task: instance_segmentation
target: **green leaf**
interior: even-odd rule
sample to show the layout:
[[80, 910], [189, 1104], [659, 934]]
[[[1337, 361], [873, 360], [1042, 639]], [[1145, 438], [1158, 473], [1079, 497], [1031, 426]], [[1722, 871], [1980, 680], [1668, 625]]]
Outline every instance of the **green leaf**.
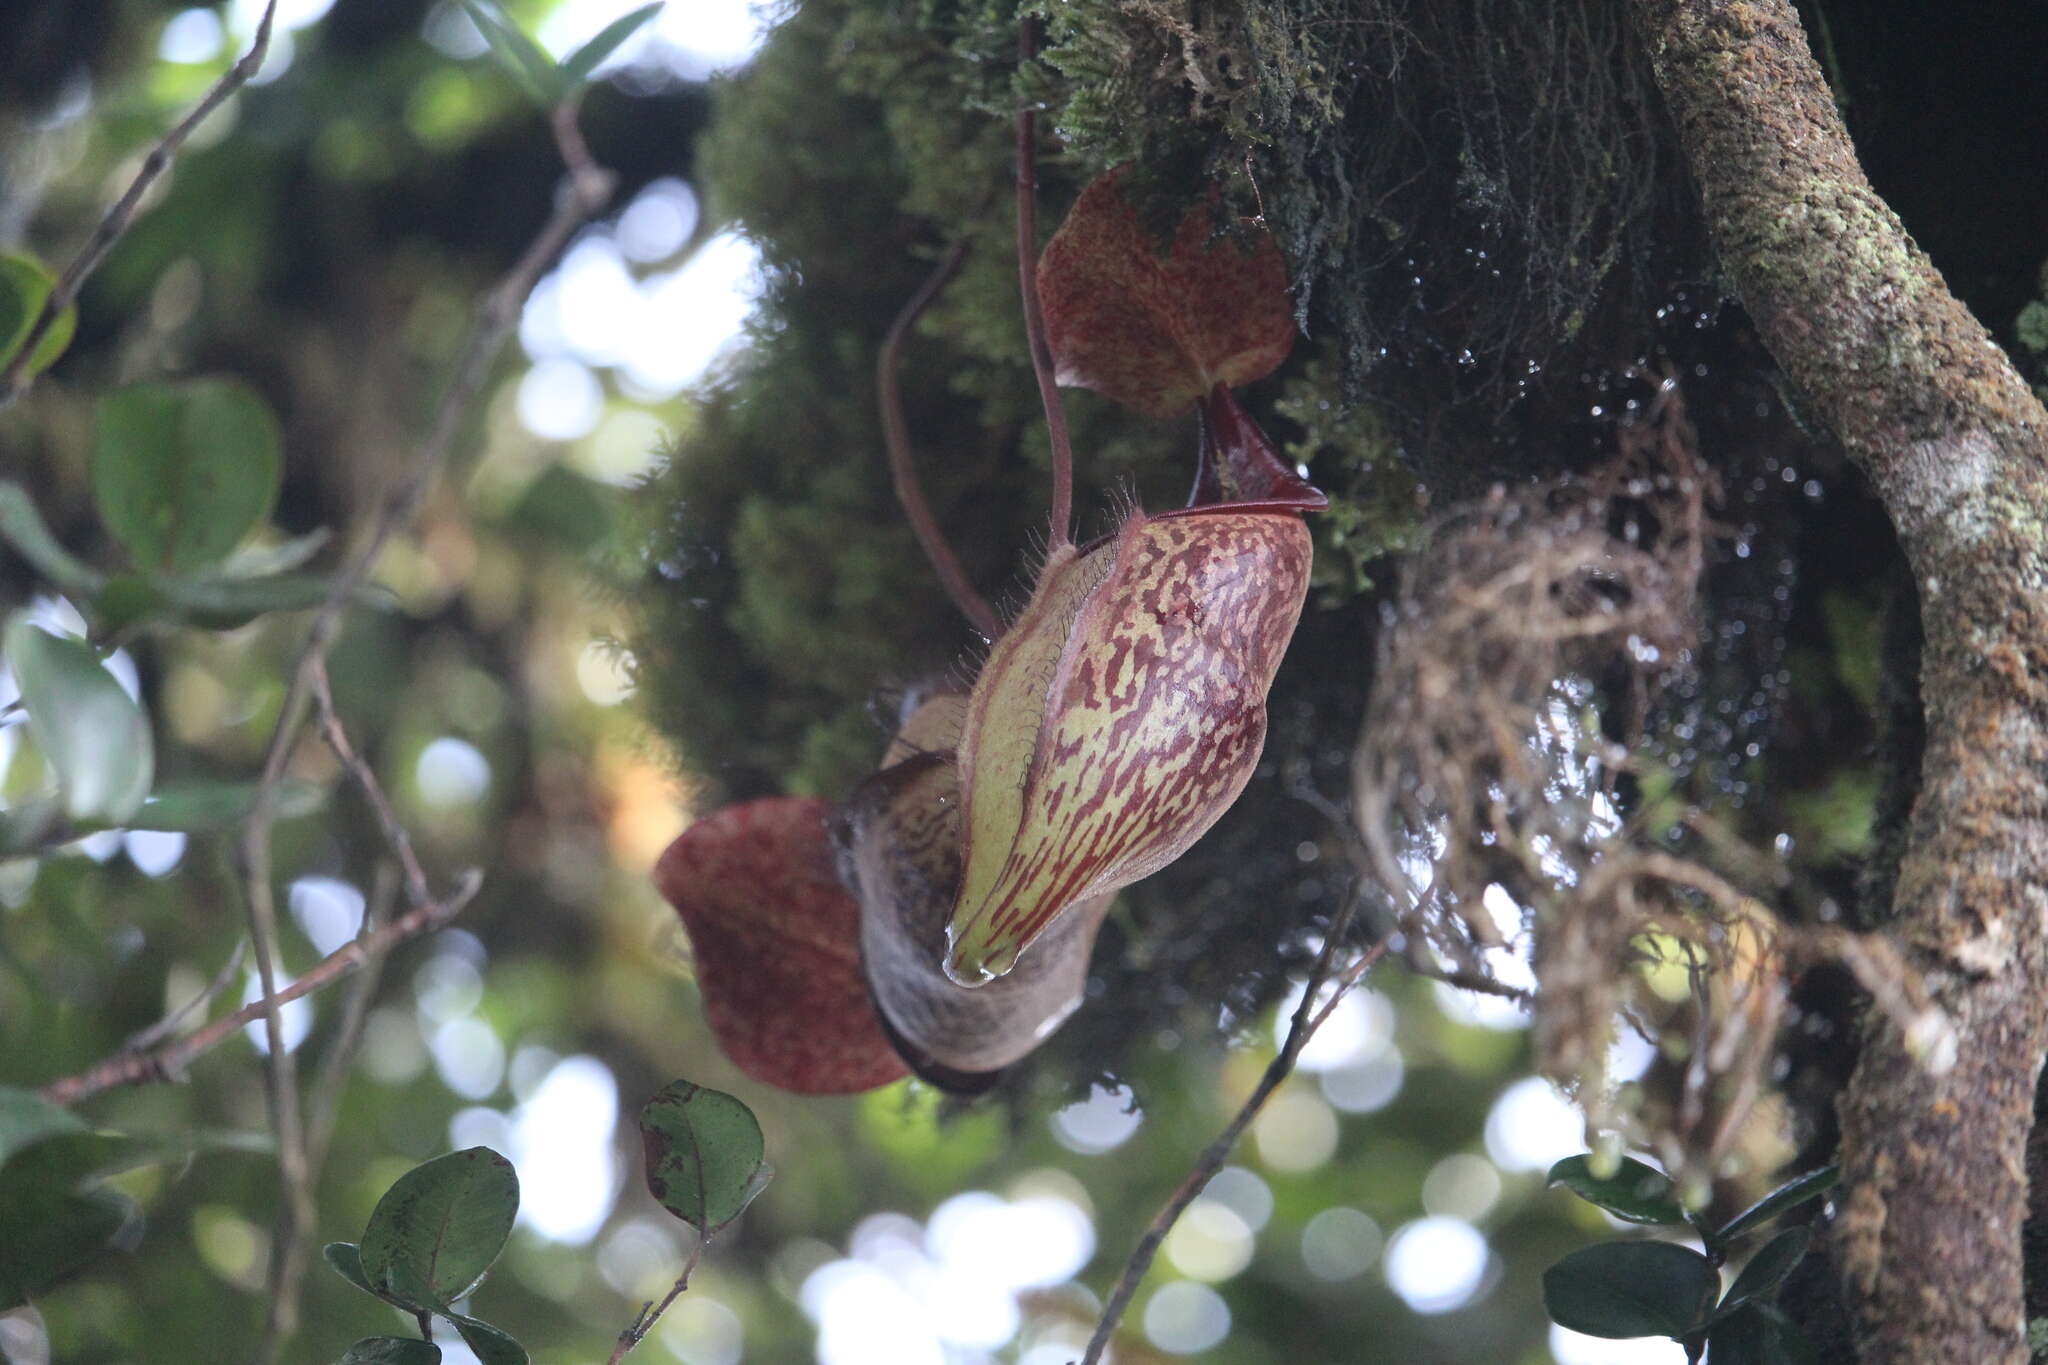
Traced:
[[[332, 581], [320, 576], [284, 574], [254, 578], [229, 576], [224, 565], [222, 573], [191, 577], [168, 574], [120, 574], [107, 581], [95, 605], [105, 630], [119, 629], [146, 618], [167, 617], [182, 619], [210, 629], [236, 629], [268, 613], [310, 609], [323, 605], [332, 593]], [[358, 587], [352, 600], [375, 609], [388, 609], [394, 600], [388, 590], [374, 584]]]
[[[258, 784], [196, 780], [162, 783], [129, 820], [132, 828], [154, 831], [204, 833], [238, 826], [253, 807]], [[326, 804], [327, 788], [300, 779], [284, 779], [278, 783], [275, 810], [278, 818], [294, 818], [319, 812]]]
[[708, 1235], [732, 1222], [764, 1186], [771, 1172], [763, 1160], [764, 1142], [758, 1122], [748, 1107], [730, 1095], [679, 1080], [666, 1087], [645, 1105], [639, 1120], [645, 1154], [647, 1188], [668, 1211]]
[[336, 1365], [438, 1365], [442, 1358], [441, 1348], [431, 1342], [414, 1338], [375, 1337], [358, 1340], [341, 1357]]
[[1786, 1229], [1764, 1244], [1747, 1263], [1717, 1310], [1717, 1316], [1729, 1314], [1747, 1303], [1772, 1296], [1789, 1276], [1808, 1250], [1812, 1231], [1803, 1225]]
[[[165, 602], [178, 612], [214, 629], [234, 629], [270, 612], [312, 609], [327, 602], [333, 587], [326, 577], [287, 574], [256, 578], [243, 578], [216, 576], [188, 577], [157, 575], [150, 580]], [[360, 595], [381, 603], [387, 599], [377, 590], [366, 590]]]
[[55, 1284], [98, 1257], [128, 1227], [137, 1209], [131, 1200], [111, 1191], [82, 1187], [91, 1176], [124, 1165], [134, 1143], [117, 1135], [93, 1133], [80, 1124], [68, 1129], [17, 1099], [24, 1092], [14, 1091], [9, 1106], [17, 1145], [0, 1171], [0, 1311], [11, 1309]]
[[1707, 1365], [1817, 1365], [1817, 1354], [1796, 1327], [1767, 1307], [1752, 1304], [1715, 1323], [1707, 1334]]
[[86, 643], [51, 635], [19, 614], [8, 624], [0, 650], [15, 673], [32, 733], [59, 780], [66, 814], [74, 820], [102, 819], [117, 824], [127, 818], [146, 798], [153, 775], [153, 739], [147, 719]]
[[1824, 1194], [1838, 1183], [1840, 1178], [1840, 1166], [1831, 1164], [1805, 1173], [1779, 1186], [1732, 1219], [1715, 1234], [1720, 1242], [1732, 1241], [1787, 1211]]
[[5, 1177], [59, 1190], [75, 1190], [93, 1178], [182, 1156], [151, 1142], [114, 1133], [86, 1131], [49, 1137], [19, 1153], [5, 1170]]
[[462, 0], [463, 7], [486, 39], [500, 63], [527, 94], [543, 107], [552, 108], [566, 93], [560, 72], [552, 60], [520, 29], [487, 0]]
[[359, 1248], [356, 1244], [347, 1242], [331, 1242], [322, 1247], [322, 1258], [338, 1275], [365, 1292], [378, 1297], [383, 1297], [372, 1285], [363, 1270]]
[[462, 1338], [483, 1365], [529, 1365], [528, 1353], [516, 1339], [499, 1329], [477, 1319], [445, 1310], [440, 1310], [442, 1315], [455, 1326]]
[[282, 478], [281, 437], [276, 419], [260, 395], [236, 381], [213, 379], [170, 384], [145, 384], [121, 390], [100, 401], [92, 461], [93, 488], [100, 518], [140, 566], [188, 572], [219, 562], [269, 516]]
[[1543, 1276], [1544, 1301], [1551, 1318], [1564, 1327], [1587, 1335], [1612, 1339], [1659, 1336], [1681, 1339], [1700, 1323], [1719, 1288], [1718, 1274], [1704, 1255], [1683, 1246], [1654, 1241], [1600, 1243], [1572, 1253], [1549, 1268]]
[[167, 614], [169, 605], [149, 575], [125, 570], [107, 578], [93, 599], [91, 613], [97, 629], [105, 638], [124, 633], [140, 623]]
[[656, 15], [664, 5], [657, 0], [614, 21], [560, 63], [560, 71], [573, 83], [580, 84], [587, 80], [595, 69], [622, 44]]
[[291, 538], [273, 545], [249, 545], [238, 550], [219, 566], [220, 575], [227, 577], [248, 579], [268, 577], [298, 569], [311, 560], [332, 538], [331, 531], [323, 527], [301, 536]]
[[33, 1091], [15, 1087], [0, 1087], [0, 1168], [18, 1152], [47, 1138], [87, 1131], [87, 1126], [68, 1110], [44, 1100]]
[[361, 1267], [369, 1283], [383, 1296], [416, 1309], [430, 1310], [463, 1297], [479, 1282], [501, 1250], [511, 1230], [519, 1202], [518, 1178], [510, 1162], [487, 1147], [474, 1147], [442, 1156], [413, 1169], [392, 1185], [373, 1211], [360, 1246]]
[[10, 808], [0, 812], [0, 859], [38, 856], [50, 846], [70, 841], [70, 827], [63, 819], [54, 795], [43, 794], [16, 801]]
[[99, 1257], [118, 1239], [137, 1211], [132, 1201], [110, 1191], [73, 1192], [31, 1181], [0, 1176], [0, 1313], [19, 1307]]
[[1673, 1183], [1667, 1176], [1644, 1163], [1623, 1157], [1615, 1174], [1605, 1178], [1593, 1174], [1591, 1153], [1563, 1159], [1550, 1168], [1547, 1185], [1564, 1185], [1574, 1193], [1626, 1222], [1659, 1225], [1684, 1223], [1686, 1213], [1677, 1200]]
[[105, 577], [68, 553], [56, 540], [25, 489], [13, 482], [0, 482], [0, 535], [53, 585], [74, 596], [91, 597], [104, 587]]
[[[56, 285], [57, 277], [35, 257], [13, 252], [0, 252], [0, 370], [11, 364]], [[52, 365], [68, 346], [75, 332], [77, 318], [75, 304], [62, 309], [42, 338], [24, 370], [24, 376], [32, 376]]]

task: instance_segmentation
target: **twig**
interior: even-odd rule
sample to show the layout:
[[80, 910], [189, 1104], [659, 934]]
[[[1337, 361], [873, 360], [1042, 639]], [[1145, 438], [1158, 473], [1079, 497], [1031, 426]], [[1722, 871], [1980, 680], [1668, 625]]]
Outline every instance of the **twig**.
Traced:
[[[359, 970], [351, 975], [343, 995], [340, 1015], [309, 1096], [306, 1135], [308, 1166], [316, 1179], [324, 1164], [340, 1109], [340, 1096], [360, 1044], [369, 1010], [381, 980], [388, 955], [371, 955]], [[388, 923], [398, 881], [387, 862], [379, 861], [358, 935], [378, 933]]]
[[172, 128], [147, 155], [132, 183], [105, 215], [89, 240], [61, 275], [6, 369], [0, 373], [0, 410], [10, 405], [32, 382], [26, 371], [37, 349], [63, 311], [74, 302], [83, 285], [130, 226], [142, 197], [170, 166], [180, 147], [201, 122], [255, 75], [267, 55], [278, 0], [268, 0], [249, 49], [185, 118]]
[[446, 899], [414, 910], [340, 948], [273, 995], [255, 1001], [152, 1053], [123, 1049], [84, 1072], [46, 1084], [38, 1093], [49, 1102], [68, 1106], [116, 1087], [181, 1079], [191, 1061], [213, 1049], [243, 1027], [291, 1001], [315, 993], [389, 952], [392, 948], [440, 927], [458, 914], [481, 886], [481, 874], [472, 870]]
[[686, 1289], [690, 1276], [698, 1265], [709, 1238], [703, 1235], [689, 1255], [678, 1278], [665, 1297], [657, 1304], [645, 1304], [632, 1324], [620, 1332], [607, 1365], [616, 1365], [645, 1338], [663, 1314]]
[[991, 641], [1001, 632], [1001, 622], [986, 600], [976, 591], [926, 501], [916, 470], [898, 379], [901, 346], [918, 317], [933, 302], [958, 269], [969, 248], [964, 238], [949, 249], [938, 265], [892, 322], [877, 360], [877, 392], [887, 454], [895, 493], [923, 550], [950, 598], [981, 634]]
[[122, 1052], [142, 1052], [151, 1049], [177, 1032], [189, 1018], [208, 1007], [235, 980], [247, 951], [247, 941], [239, 941], [212, 981], [188, 1002], [124, 1041]]
[[1280, 1052], [1267, 1067], [1256, 1087], [1223, 1131], [1204, 1151], [1141, 1237], [1128, 1260], [1079, 1365], [1097, 1364], [1162, 1244], [1181, 1215], [1223, 1165], [1242, 1136], [1274, 1092], [1290, 1074], [1303, 1048], [1350, 988], [1357, 983], [1386, 950], [1385, 940], [1375, 944], [1338, 976], [1328, 1000], [1317, 1010], [1314, 1001], [1328, 979], [1334, 955], [1355, 911], [1358, 898], [1354, 895], [1335, 919], [1311, 971]]
[[[1018, 110], [1016, 172], [1017, 196], [1017, 242], [1020, 291], [1028, 344], [1047, 424], [1052, 464], [1052, 512], [1049, 550], [1071, 544], [1073, 453], [1049, 348], [1037, 282], [1036, 177], [1036, 110], [1027, 102]], [[1036, 20], [1025, 19], [1020, 26], [1019, 47], [1020, 74], [1035, 56]]]
[[[516, 324], [521, 303], [576, 230], [607, 203], [617, 180], [593, 161], [576, 124], [576, 102], [558, 105], [549, 123], [568, 173], [549, 219], [512, 268], [485, 298], [469, 341], [406, 476], [384, 501], [362, 546], [332, 580], [329, 594], [309, 629], [269, 743], [252, 810], [244, 822], [241, 849], [252, 941], [266, 1001], [279, 999], [275, 978], [277, 940], [269, 842], [277, 801], [277, 787], [299, 738], [307, 703], [346, 610], [393, 534], [413, 519], [503, 345]], [[268, 1361], [295, 1325], [288, 1320], [291, 1297], [280, 1290], [303, 1271], [303, 1232], [312, 1215], [295, 1072], [274, 1007], [263, 1016], [270, 1041], [267, 1073], [285, 1200], [270, 1263], [270, 1320], [257, 1360]]]
[[398, 819], [372, 768], [355, 751], [335, 708], [325, 659], [323, 655], [311, 658], [311, 684], [324, 740], [352, 775], [375, 814], [404, 876], [409, 904], [416, 908], [432, 900], [427, 880], [412, 845], [409, 834]]

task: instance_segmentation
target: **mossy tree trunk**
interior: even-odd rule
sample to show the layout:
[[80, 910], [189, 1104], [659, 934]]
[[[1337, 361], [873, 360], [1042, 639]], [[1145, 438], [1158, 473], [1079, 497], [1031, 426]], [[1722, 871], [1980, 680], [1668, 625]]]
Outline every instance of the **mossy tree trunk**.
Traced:
[[1806, 393], [1882, 498], [1915, 574], [1925, 626], [1926, 755], [1888, 928], [1957, 1027], [1954, 1065], [1932, 1069], [1921, 1045], [1878, 1016], [1870, 1021], [1857, 1071], [1840, 1102], [1845, 1188], [1835, 1247], [1866, 1365], [2025, 1361], [2020, 1233], [2027, 1206], [2026, 1143], [2048, 1027], [2048, 414], [1869, 185], [1788, 0], [1636, 0], [1636, 20], [1679, 130], [1722, 265], [1780, 365]]

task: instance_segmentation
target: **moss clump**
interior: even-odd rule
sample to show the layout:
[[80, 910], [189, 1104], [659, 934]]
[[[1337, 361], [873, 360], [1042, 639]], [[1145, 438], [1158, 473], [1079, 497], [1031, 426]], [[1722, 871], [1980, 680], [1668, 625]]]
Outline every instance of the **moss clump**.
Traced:
[[1317, 548], [1312, 582], [1321, 605], [1332, 606], [1375, 588], [1374, 565], [1415, 545], [1421, 535], [1427, 499], [1412, 471], [1400, 459], [1398, 445], [1384, 417], [1373, 407], [1345, 402], [1331, 350], [1327, 345], [1286, 382], [1274, 405], [1276, 413], [1300, 429], [1300, 436], [1283, 444], [1288, 458], [1332, 472], [1329, 509], [1310, 521]]

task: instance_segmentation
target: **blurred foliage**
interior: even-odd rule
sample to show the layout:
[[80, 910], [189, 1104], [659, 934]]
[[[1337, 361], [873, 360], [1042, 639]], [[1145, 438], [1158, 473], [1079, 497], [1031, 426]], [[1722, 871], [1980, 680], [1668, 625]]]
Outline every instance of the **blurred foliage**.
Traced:
[[[596, 1359], [680, 1267], [690, 1236], [641, 1191], [630, 1114], [678, 1073], [742, 1097], [758, 1115], [777, 1180], [713, 1247], [681, 1304], [633, 1358], [730, 1361], [805, 1361], [817, 1343], [798, 1291], [880, 1212], [920, 1219], [963, 1190], [1059, 1196], [1089, 1211], [1096, 1239], [1080, 1283], [1103, 1291], [1137, 1234], [1271, 1058], [1273, 1009], [1351, 883], [1345, 840], [1322, 806], [1342, 802], [1391, 564], [1435, 504], [1498, 477], [1583, 463], [1605, 448], [1635, 361], [1678, 372], [1726, 489], [1731, 551], [1710, 572], [1711, 615], [1682, 772], [1704, 773], [1741, 834], [1783, 858], [1790, 912], [1860, 914], [1911, 787], [1894, 722], [1909, 646], [1895, 544], [1857, 481], [1789, 419], [1742, 316], [1688, 272], [1687, 241], [1612, 294], [1624, 225], [1522, 324], [1528, 338], [1575, 349], [1506, 410], [1468, 399], [1456, 344], [1395, 356], [1476, 404], [1487, 439], [1398, 386], [1369, 403], [1343, 391], [1408, 271], [1369, 196], [1325, 201], [1349, 123], [1381, 96], [1441, 100], [1441, 67], [1421, 61], [1399, 93], [1361, 84], [1356, 59], [1303, 45], [1366, 42], [1363, 31], [1300, 30], [1282, 0], [1216, 8], [1232, 38], [1177, 66], [1131, 64], [1188, 6], [1065, 6], [1026, 85], [1074, 142], [1043, 165], [1046, 230], [1094, 168], [1137, 151], [1157, 177], [1252, 164], [1233, 202], [1264, 201], [1307, 278], [1311, 345], [1247, 399], [1336, 499], [1318, 532], [1317, 592], [1273, 694], [1269, 758], [1243, 800], [1188, 859], [1124, 897], [1105, 933], [1087, 1008], [993, 1100], [958, 1113], [915, 1085], [829, 1102], [761, 1092], [717, 1055], [647, 868], [694, 808], [774, 790], [839, 796], [880, 754], [895, 692], [974, 654], [893, 509], [871, 397], [874, 351], [892, 316], [950, 241], [971, 241], [969, 262], [907, 348], [905, 401], [931, 493], [978, 583], [1015, 602], [1044, 513], [1043, 434], [1021, 348], [1007, 193], [1016, 8], [1005, 0], [807, 0], [733, 80], [641, 66], [599, 80], [583, 114], [595, 158], [621, 173], [621, 209], [662, 176], [694, 184], [708, 211], [641, 279], [677, 269], [729, 226], [758, 246], [766, 279], [746, 345], [681, 403], [604, 366], [596, 430], [564, 441], [533, 436], [517, 414], [528, 357], [503, 361], [419, 522], [377, 565], [383, 598], [352, 611], [331, 663], [338, 710], [385, 782], [437, 886], [481, 866], [484, 891], [453, 927], [392, 956], [336, 1107], [314, 1241], [355, 1236], [400, 1175], [449, 1149], [489, 1145], [515, 1158], [530, 1216], [551, 1187], [601, 1223], [520, 1223], [475, 1308], [546, 1360]], [[72, 346], [0, 424], [0, 461], [56, 544], [94, 576], [126, 571], [125, 535], [94, 510], [95, 406], [123, 385], [225, 377], [256, 392], [281, 421], [283, 473], [274, 510], [237, 554], [288, 558], [324, 527], [303, 573], [331, 571], [423, 429], [481, 293], [547, 215], [558, 171], [541, 117], [501, 69], [435, 48], [448, 6], [340, 1], [281, 45], [268, 74], [205, 126], [81, 299]], [[1547, 1360], [1540, 1271], [1607, 1226], [1532, 1169], [1506, 1168], [1492, 1197], [1468, 1158], [1500, 1153], [1527, 1044], [1446, 991], [1386, 967], [1372, 983], [1404, 1079], [1363, 1104], [1364, 1062], [1292, 1079], [1235, 1160], [1272, 1203], [1236, 1270], [1174, 1242], [1136, 1306], [1124, 1358], [1138, 1360], [1156, 1286], [1212, 1276], [1233, 1324], [1212, 1360]], [[225, 836], [194, 832], [181, 849], [112, 829], [0, 869], [0, 1085], [34, 1087], [80, 1071], [200, 993], [237, 950], [243, 912]], [[1981, 64], [2040, 50], [1987, 15], [1929, 42], [1915, 16], [1839, 28], [1842, 90], [1874, 177], [1979, 314], [2040, 373], [2040, 177], [1991, 172], [1915, 131], [1935, 106], [1986, 156], [2035, 126], [2006, 106], [2037, 81], [1988, 79]], [[0, 1323], [10, 1362], [241, 1359], [257, 1336], [277, 1179], [258, 1145], [229, 1141], [63, 1191], [136, 1207], [118, 1248]], [[154, 139], [233, 59], [160, 56], [183, 0], [24, 0], [0, 19], [0, 250], [61, 266]], [[224, 624], [150, 600], [160, 619], [119, 638], [154, 732], [158, 788], [247, 782], [276, 716], [303, 613]], [[274, 859], [291, 899], [284, 968], [304, 972], [336, 939], [331, 904], [379, 899], [387, 854], [374, 818], [311, 739], [292, 765], [304, 802], [278, 825]], [[1349, 1208], [1388, 1236], [1428, 1214], [1469, 1219], [1490, 1248], [1477, 1297], [1454, 1312], [1412, 1312], [1367, 1249], [1334, 1280], [1311, 1228]], [[260, 1055], [238, 1036], [172, 1083], [106, 1093], [80, 1110], [95, 1130], [152, 1137], [265, 1131]], [[1141, 422], [1082, 395], [1070, 400], [1090, 532], [1107, 529], [1121, 498], [1161, 508], [1183, 495], [1195, 433]], [[1429, 248], [1465, 273], [1432, 276], [1402, 327], [1459, 330], [1485, 305], [1475, 176], [1427, 190], [1456, 199]], [[323, 1270], [310, 1278], [295, 1359], [325, 1360], [406, 1320]], [[1080, 1152], [1066, 1103], [1113, 1079], [1143, 1112], [1120, 1146]], [[1072, 1286], [1028, 1292], [1010, 1360], [1091, 1323], [1094, 1302]], [[49, 566], [0, 551], [0, 608], [75, 627]], [[0, 717], [0, 795], [9, 813], [52, 785], [44, 758]], [[316, 1073], [340, 1022], [335, 992], [311, 998], [300, 1070]], [[1802, 1036], [1793, 1084], [1843, 1049], [1824, 1010]], [[1825, 1091], [1785, 1121], [1795, 1138], [1826, 1146]], [[1288, 78], [1230, 85], [1218, 58], [1237, 50]], [[503, 8], [531, 32], [574, 0], [523, 0]], [[1346, 294], [1347, 250], [1386, 255], [1363, 292]], [[1754, 1171], [1715, 1194], [1725, 1218], [1769, 1183]], [[1187, 71], [1223, 82], [1199, 107]]]

